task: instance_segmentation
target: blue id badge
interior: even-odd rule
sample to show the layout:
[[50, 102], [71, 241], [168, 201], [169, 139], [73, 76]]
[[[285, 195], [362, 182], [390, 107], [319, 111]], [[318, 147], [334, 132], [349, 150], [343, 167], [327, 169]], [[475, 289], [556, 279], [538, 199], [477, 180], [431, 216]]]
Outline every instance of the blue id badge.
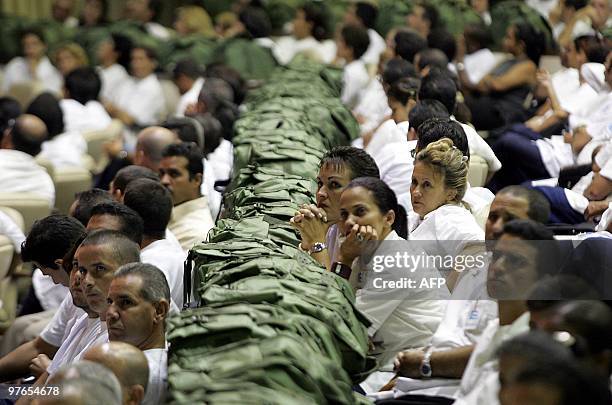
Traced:
[[479, 324], [480, 318], [481, 315], [479, 310], [478, 309], [474, 309], [469, 312], [468, 317], [466, 324], [466, 330], [472, 330], [477, 329]]

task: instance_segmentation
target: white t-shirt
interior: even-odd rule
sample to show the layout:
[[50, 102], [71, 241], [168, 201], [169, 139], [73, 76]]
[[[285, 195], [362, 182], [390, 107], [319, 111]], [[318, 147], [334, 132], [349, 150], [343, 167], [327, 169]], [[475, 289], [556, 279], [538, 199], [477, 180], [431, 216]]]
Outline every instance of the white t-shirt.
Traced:
[[181, 96], [177, 105], [175, 113], [176, 117], [183, 117], [186, 109], [190, 104], [195, 104], [198, 100], [199, 95], [201, 90], [204, 83], [204, 78], [198, 78], [187, 92]]
[[470, 83], [475, 84], [479, 83], [486, 75], [490, 73], [497, 64], [497, 60], [491, 50], [487, 48], [483, 48], [470, 54], [465, 55], [464, 62], [465, 71], [470, 82]]
[[75, 323], [67, 337], [63, 342], [48, 368], [47, 371], [50, 376], [54, 374], [59, 368], [77, 361], [81, 358], [85, 351], [98, 344], [108, 342], [108, 335], [106, 323], [97, 318], [90, 318], [87, 314], [83, 314]]
[[383, 121], [385, 117], [389, 116], [393, 113], [388, 105], [387, 97], [379, 77], [370, 80], [368, 85], [363, 91], [362, 96], [358, 104], [353, 110], [355, 116], [362, 116], [365, 121], [360, 126], [360, 133], [362, 136], [367, 133], [376, 129]]
[[369, 28], [368, 33], [370, 43], [367, 50], [363, 56], [362, 54], [362, 60], [368, 65], [377, 65], [379, 62], [380, 56], [386, 48], [386, 43], [384, 39], [373, 29]]
[[32, 76], [26, 59], [22, 57], [17, 57], [11, 60], [6, 66], [4, 70], [4, 75], [2, 83], [2, 93], [6, 94], [10, 90], [12, 86], [16, 84], [36, 81], [40, 83], [46, 91], [49, 91], [57, 95], [61, 94], [63, 83], [63, 79], [61, 75], [45, 55], [37, 65], [36, 72], [36, 77]]
[[111, 123], [111, 119], [105, 109], [100, 102], [93, 100], [89, 101], [84, 105], [73, 99], [61, 99], [60, 104], [63, 113], [65, 132], [82, 132], [106, 129]]
[[[65, 298], [70, 295], [69, 288], [61, 284], [55, 284], [50, 276], [45, 276], [40, 269], [36, 269], [32, 276], [32, 283], [35, 294], [41, 305], [44, 310], [56, 309], [60, 307]], [[63, 271], [61, 268], [59, 271]]]
[[[307, 56], [311, 59], [327, 64], [332, 62], [336, 54], [336, 48], [332, 41], [326, 41], [320, 42], [312, 37], [309, 37], [299, 40], [292, 36], [285, 36], [278, 39], [272, 51], [274, 56], [280, 64], [285, 65], [289, 63], [298, 54], [302, 54]], [[333, 44], [332, 46], [329, 42]]]
[[33, 157], [25, 153], [16, 150], [2, 149], [0, 152], [0, 190], [3, 192], [26, 192], [39, 194], [48, 200], [50, 208], [54, 206], [55, 198], [55, 190], [53, 182], [51, 178], [44, 168], [38, 165]]
[[[379, 278], [386, 281], [399, 280], [403, 277], [409, 277], [414, 274], [407, 268], [404, 273], [397, 268], [384, 267], [381, 272], [367, 271], [365, 266], [360, 263], [355, 270], [363, 269], [359, 275], [363, 279], [356, 293], [355, 305], [372, 323], [368, 330], [368, 334], [375, 346], [374, 353], [383, 370], [392, 371], [392, 361], [397, 353], [410, 348], [424, 346], [430, 340], [442, 317], [446, 302], [442, 298], [436, 289], [404, 288], [378, 288], [374, 279]], [[435, 268], [427, 269], [421, 267], [418, 271], [420, 277], [439, 277]], [[384, 241], [403, 241], [393, 230]]]
[[41, 333], [40, 336], [43, 340], [49, 344], [59, 348], [67, 335], [69, 334], [73, 324], [84, 315], [86, 315], [84, 311], [74, 305], [71, 295], [67, 295], [64, 299], [53, 317], [49, 323]]
[[222, 200], [222, 194], [215, 190], [214, 186], [217, 179], [216, 171], [214, 167], [211, 163], [207, 158], [203, 158], [204, 175], [202, 183], [200, 189], [201, 195], [208, 197], [209, 208], [212, 218], [216, 218], [219, 212]]
[[138, 125], [145, 126], [155, 124], [160, 118], [165, 109], [165, 97], [158, 79], [154, 73], [142, 79], [131, 77], [124, 83], [118, 93], [117, 105], [133, 117]]
[[563, 68], [551, 75], [551, 81], [556, 95], [560, 102], [568, 100], [572, 94], [576, 92], [580, 86], [579, 71], [574, 68]]
[[87, 151], [87, 144], [84, 138], [80, 132], [65, 132], [54, 137], [53, 139], [43, 142], [40, 154], [37, 156], [46, 160], [52, 163], [55, 168], [64, 167], [82, 167], [84, 162], [83, 157]]
[[167, 365], [167, 349], [151, 349], [143, 351], [143, 353], [147, 358], [149, 369], [149, 376], [147, 388], [142, 404], [145, 405], [155, 405], [164, 403], [167, 390], [167, 380], [168, 376]]
[[148, 33], [152, 36], [162, 40], [167, 40], [170, 38], [171, 34], [170, 30], [164, 26], [156, 22], [152, 21], [145, 23], [145, 27]]
[[117, 99], [117, 95], [124, 81], [129, 79], [129, 75], [124, 67], [119, 64], [114, 64], [106, 68], [98, 67], [97, 71], [100, 76], [102, 86], [99, 99], [116, 103]]
[[526, 312], [509, 325], [500, 326], [498, 319], [491, 321], [478, 341], [464, 372], [457, 398], [454, 404], [458, 405], [489, 404], [497, 404], [499, 387], [498, 376], [498, 361], [495, 353], [502, 343], [514, 337], [529, 331], [530, 312]]
[[410, 189], [414, 164], [414, 160], [411, 155], [411, 151], [416, 148], [417, 141], [405, 141], [385, 145], [374, 158], [379, 168], [380, 177], [395, 193], [398, 199], [398, 203], [406, 209], [406, 213], [412, 211], [410, 195]]
[[360, 103], [362, 91], [367, 87], [370, 80], [367, 70], [363, 61], [361, 59], [355, 60], [347, 64], [344, 68], [342, 79], [342, 87], [341, 100], [346, 107], [352, 110], [354, 108]]
[[151, 264], [159, 268], [165, 275], [170, 288], [171, 296], [172, 300], [179, 309], [183, 306], [183, 276], [184, 270], [183, 263], [186, 258], [185, 254], [181, 248], [167, 239], [160, 239], [150, 244], [141, 250], [141, 262]]
[[408, 120], [398, 124], [392, 119], [388, 119], [380, 125], [372, 135], [371, 139], [367, 146], [363, 149], [376, 160], [376, 157], [384, 146], [396, 143], [401, 143], [405, 144], [407, 142]]

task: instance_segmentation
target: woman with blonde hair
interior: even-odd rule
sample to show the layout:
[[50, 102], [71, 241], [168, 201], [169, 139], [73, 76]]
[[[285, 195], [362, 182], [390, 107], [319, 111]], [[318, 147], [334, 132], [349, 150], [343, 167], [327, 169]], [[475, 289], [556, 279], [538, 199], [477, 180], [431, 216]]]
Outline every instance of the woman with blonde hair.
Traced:
[[179, 36], [185, 36], [193, 34], [199, 34], [208, 37], [215, 37], [216, 34], [214, 28], [211, 17], [209, 15], [202, 7], [196, 6], [185, 6], [177, 9], [176, 19], [174, 25], [174, 27]]
[[68, 42], [58, 47], [55, 51], [53, 57], [54, 63], [59, 71], [64, 77], [77, 68], [88, 66], [89, 62], [87, 55], [83, 48], [77, 44], [72, 42]]

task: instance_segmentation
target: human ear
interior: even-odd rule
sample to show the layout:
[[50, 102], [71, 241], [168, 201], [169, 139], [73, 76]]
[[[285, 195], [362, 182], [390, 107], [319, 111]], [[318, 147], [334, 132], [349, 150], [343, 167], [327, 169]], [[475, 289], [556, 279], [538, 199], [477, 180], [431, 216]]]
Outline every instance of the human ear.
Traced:
[[137, 405], [141, 403], [144, 398], [145, 395], [145, 391], [143, 386], [138, 384], [139, 385], [134, 385], [129, 388], [129, 395], [128, 403]]
[[395, 211], [391, 210], [390, 210], [385, 214], [384, 218], [386, 225], [388, 225], [389, 228], [393, 228], [393, 225], [395, 221], [395, 215], [396, 217]]
[[163, 322], [167, 316], [169, 312], [169, 308], [170, 306], [168, 301], [164, 299], [163, 299], [158, 302], [154, 304], [155, 310], [155, 318], [156, 322]]
[[457, 196], [457, 190], [455, 189], [448, 189], [447, 192], [447, 202], [454, 202]]

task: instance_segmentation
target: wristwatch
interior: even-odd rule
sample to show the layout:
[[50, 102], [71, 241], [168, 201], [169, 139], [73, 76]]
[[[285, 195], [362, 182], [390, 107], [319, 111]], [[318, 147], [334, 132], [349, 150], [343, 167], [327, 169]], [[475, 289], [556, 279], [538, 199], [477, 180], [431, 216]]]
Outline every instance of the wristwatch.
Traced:
[[317, 242], [313, 244], [309, 250], [309, 254], [313, 254], [322, 252], [323, 250], [327, 249], [327, 245], [325, 243], [321, 242]]
[[349, 279], [352, 272], [352, 271], [351, 267], [343, 263], [339, 262], [336, 262], [332, 264], [331, 269], [332, 273], [333, 273], [347, 280]]
[[458, 71], [463, 71], [465, 70], [465, 66], [464, 63], [460, 62], [458, 62], [457, 64], [456, 62], [456, 67]]
[[430, 362], [431, 355], [433, 350], [431, 346], [426, 349], [426, 350], [422, 361], [419, 369], [420, 373], [423, 378], [431, 378], [432, 374], [432, 370]]

